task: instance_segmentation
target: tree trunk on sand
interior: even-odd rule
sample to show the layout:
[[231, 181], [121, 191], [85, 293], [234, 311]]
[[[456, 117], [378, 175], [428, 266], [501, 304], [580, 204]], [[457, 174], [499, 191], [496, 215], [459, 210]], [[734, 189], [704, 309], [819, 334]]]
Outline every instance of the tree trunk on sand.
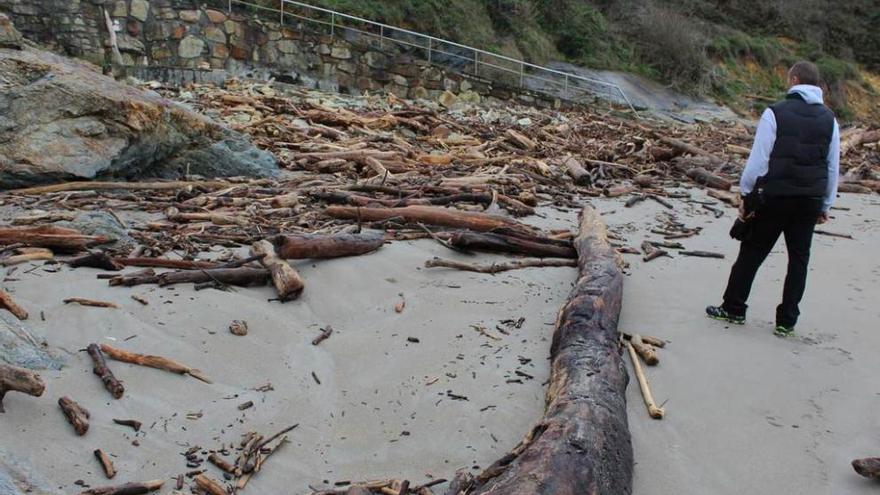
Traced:
[[543, 243], [492, 233], [481, 233], [464, 231], [452, 234], [449, 240], [450, 245], [462, 249], [517, 254], [538, 257], [545, 257], [574, 259], [578, 256], [573, 247], [560, 245], [555, 243]]
[[408, 223], [421, 223], [432, 225], [467, 229], [483, 232], [504, 229], [524, 233], [533, 233], [533, 229], [524, 224], [498, 216], [472, 212], [465, 212], [441, 207], [427, 206], [411, 206], [399, 208], [364, 208], [337, 206], [332, 206], [325, 210], [326, 214], [334, 218], [365, 221], [371, 222], [388, 220], [396, 218], [402, 219]]
[[568, 301], [559, 314], [551, 348], [551, 380], [546, 396], [545, 416], [513, 451], [490, 467], [477, 478], [477, 486], [469, 494], [516, 495], [567, 495], [604, 494], [625, 495], [631, 493], [633, 457], [627, 419], [625, 392], [629, 378], [622, 357], [617, 326], [622, 298], [623, 277], [619, 267], [619, 258], [607, 239], [606, 227], [593, 209], [587, 208], [581, 213], [580, 232], [574, 243], [579, 256], [579, 276]]
[[360, 255], [369, 253], [382, 247], [385, 241], [383, 232], [374, 233], [321, 235], [311, 234], [289, 234], [276, 236], [272, 241], [280, 259], [321, 259]]
[[41, 226], [37, 227], [15, 228], [0, 228], [0, 245], [15, 244], [21, 243], [29, 246], [49, 248], [59, 251], [77, 252], [93, 245], [109, 243], [109, 239], [99, 236], [92, 236], [84, 235], [77, 230], [51, 226]]

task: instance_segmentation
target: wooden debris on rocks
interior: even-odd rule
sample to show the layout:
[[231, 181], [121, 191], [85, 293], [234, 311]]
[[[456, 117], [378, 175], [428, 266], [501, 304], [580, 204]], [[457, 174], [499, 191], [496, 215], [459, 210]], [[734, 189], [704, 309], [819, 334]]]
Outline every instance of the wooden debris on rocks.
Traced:
[[8, 392], [13, 391], [22, 393], [39, 398], [45, 390], [45, 384], [39, 374], [30, 370], [0, 363], [0, 413], [5, 413], [3, 399]]

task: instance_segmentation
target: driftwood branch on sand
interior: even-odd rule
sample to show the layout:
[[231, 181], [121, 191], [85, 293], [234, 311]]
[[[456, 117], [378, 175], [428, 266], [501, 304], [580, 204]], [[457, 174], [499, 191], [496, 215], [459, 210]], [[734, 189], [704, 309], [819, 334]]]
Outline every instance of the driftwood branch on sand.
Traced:
[[580, 217], [580, 232], [574, 242], [579, 258], [579, 276], [567, 302], [559, 314], [551, 348], [552, 367], [544, 417], [511, 452], [479, 475], [465, 493], [491, 495], [537, 495], [630, 494], [632, 485], [633, 455], [627, 421], [625, 391], [629, 378], [622, 356], [617, 325], [622, 299], [623, 278], [617, 254], [608, 242], [606, 227], [593, 209], [585, 208]]

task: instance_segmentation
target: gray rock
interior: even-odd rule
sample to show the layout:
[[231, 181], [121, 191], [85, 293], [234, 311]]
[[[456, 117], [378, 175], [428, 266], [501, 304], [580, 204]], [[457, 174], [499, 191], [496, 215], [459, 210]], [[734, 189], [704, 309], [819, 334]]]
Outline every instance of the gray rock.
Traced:
[[11, 188], [58, 181], [103, 178], [123, 178], [130, 179], [168, 175], [168, 169], [188, 165], [190, 173], [211, 176], [253, 175], [261, 177], [276, 175], [277, 167], [273, 156], [252, 146], [245, 137], [185, 107], [151, 92], [128, 86], [100, 74], [97, 68], [92, 65], [30, 48], [22, 51], [0, 50], [0, 188]]
[[43, 345], [42, 340], [33, 335], [22, 323], [6, 312], [0, 312], [0, 362], [11, 365], [36, 370], [60, 370], [64, 363], [63, 359], [50, 352], [47, 347]]
[[0, 13], [0, 48], [5, 48], [20, 49], [22, 45], [22, 37], [8, 17], [4, 14]]
[[150, 7], [150, 3], [146, 0], [131, 0], [130, 11], [130, 15], [138, 20], [143, 22], [147, 20], [148, 15]]
[[116, 248], [132, 247], [136, 242], [128, 233], [128, 229], [123, 225], [111, 213], [104, 211], [86, 211], [78, 214], [72, 221], [66, 222], [57, 222], [56, 226], [76, 229], [86, 235], [90, 235], [103, 236], [116, 242], [112, 246]]
[[202, 39], [192, 35], [188, 35], [179, 43], [178, 54], [181, 58], [188, 59], [196, 58], [200, 56], [205, 47], [205, 43]]

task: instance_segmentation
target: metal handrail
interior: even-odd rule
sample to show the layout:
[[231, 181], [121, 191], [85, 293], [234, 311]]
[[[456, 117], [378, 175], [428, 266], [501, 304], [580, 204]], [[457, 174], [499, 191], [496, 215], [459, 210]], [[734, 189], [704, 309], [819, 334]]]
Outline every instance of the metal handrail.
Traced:
[[[245, 5], [256, 9], [278, 13], [283, 26], [286, 16], [318, 24], [330, 26], [330, 33], [335, 36], [337, 28], [379, 38], [381, 46], [386, 40], [396, 44], [426, 50], [428, 62], [437, 65], [435, 54], [453, 57], [473, 63], [474, 69], [473, 75], [479, 77], [481, 66], [518, 76], [520, 89], [525, 89], [525, 79], [539, 81], [562, 88], [562, 97], [569, 100], [571, 91], [581, 91], [596, 96], [601, 96], [600, 91], [575, 84], [580, 83], [606, 88], [609, 96], [615, 92], [638, 117], [638, 113], [625, 92], [618, 85], [597, 79], [577, 75], [541, 66], [510, 57], [447, 40], [320, 7], [292, 0], [281, 0], [279, 9], [256, 4], [243, 0], [227, 0], [227, 8], [231, 13], [233, 4]], [[285, 8], [285, 4], [306, 10], [330, 15], [330, 22], [300, 14]], [[378, 34], [339, 24], [337, 18], [365, 24], [379, 30]], [[389, 37], [390, 33], [398, 33], [426, 41], [425, 45]], [[517, 70], [480, 60], [480, 55], [486, 58], [512, 63], [518, 66]], [[455, 47], [474, 54], [468, 56], [439, 49], [436, 45]], [[562, 77], [562, 81], [537, 76], [526, 69]], [[534, 91], [548, 93], [547, 91], [532, 89]]]

